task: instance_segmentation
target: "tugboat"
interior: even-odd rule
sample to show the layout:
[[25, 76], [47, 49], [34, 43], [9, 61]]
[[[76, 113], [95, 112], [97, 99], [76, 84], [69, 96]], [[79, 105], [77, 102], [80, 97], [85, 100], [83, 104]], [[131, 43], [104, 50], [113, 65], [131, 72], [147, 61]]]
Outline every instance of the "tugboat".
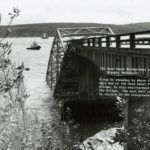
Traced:
[[33, 50], [40, 50], [41, 46], [38, 45], [36, 41], [34, 41], [31, 46], [26, 49]]

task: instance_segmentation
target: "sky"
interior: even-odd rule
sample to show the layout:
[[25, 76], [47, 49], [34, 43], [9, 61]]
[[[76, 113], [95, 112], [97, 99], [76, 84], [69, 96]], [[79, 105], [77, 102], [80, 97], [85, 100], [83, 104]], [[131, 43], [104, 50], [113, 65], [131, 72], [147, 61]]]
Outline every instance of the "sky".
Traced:
[[150, 0], [0, 0], [0, 13], [2, 17], [1, 24], [4, 25], [8, 24], [9, 20], [9, 18], [8, 13], [11, 12], [13, 7], [19, 8], [21, 12], [19, 17], [14, 20], [13, 24], [22, 24], [43, 23], [66, 22], [81, 22], [100, 23], [121, 24], [125, 24], [139, 22], [150, 22]]

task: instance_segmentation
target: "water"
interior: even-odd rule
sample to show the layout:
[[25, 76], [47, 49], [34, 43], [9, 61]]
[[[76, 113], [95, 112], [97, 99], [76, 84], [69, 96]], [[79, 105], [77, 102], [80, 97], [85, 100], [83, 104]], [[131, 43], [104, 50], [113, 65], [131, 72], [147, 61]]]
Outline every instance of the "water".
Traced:
[[[31, 109], [33, 109], [37, 111], [38, 116], [40, 120], [54, 120], [52, 119], [60, 120], [60, 116], [55, 106], [56, 106], [55, 100], [53, 98], [49, 88], [45, 81], [46, 75], [47, 67], [50, 51], [52, 44], [53, 38], [46, 39], [36, 38], [9, 38], [8, 41], [13, 43], [11, 57], [14, 62], [18, 65], [23, 61], [26, 67], [30, 68], [30, 70], [25, 72], [24, 73], [25, 79], [25, 83], [27, 91], [30, 96], [27, 101], [27, 106]], [[89, 137], [92, 136], [105, 127], [108, 126], [108, 123], [96, 123], [92, 122], [94, 123], [86, 123], [80, 124], [76, 131], [79, 135], [81, 140], [83, 141]], [[41, 49], [36, 51], [32, 50], [25, 49], [31, 45], [33, 41], [37, 41], [37, 42], [41, 47]], [[73, 133], [73, 137], [75, 133]]]
[[[27, 91], [28, 94], [30, 95], [26, 103], [29, 108], [34, 109], [35, 109], [38, 115], [39, 119], [45, 120], [49, 119], [53, 119], [51, 117], [50, 109], [52, 104], [52, 96], [50, 90], [45, 81], [47, 68], [51, 45], [53, 38], [46, 39], [36, 38], [11, 38], [6, 40], [13, 43], [11, 57], [13, 61], [17, 65], [21, 64], [23, 61], [26, 67], [30, 68], [30, 70], [24, 72], [25, 80], [25, 84]], [[28, 50], [25, 48], [30, 47], [33, 41], [37, 41], [37, 42], [41, 47], [41, 49], [36, 51], [32, 50]]]

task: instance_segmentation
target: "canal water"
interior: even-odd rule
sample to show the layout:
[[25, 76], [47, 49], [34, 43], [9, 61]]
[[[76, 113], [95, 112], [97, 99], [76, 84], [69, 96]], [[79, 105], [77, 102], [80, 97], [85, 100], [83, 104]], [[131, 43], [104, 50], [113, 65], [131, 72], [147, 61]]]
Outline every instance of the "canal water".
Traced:
[[[18, 65], [22, 63], [23, 60], [25, 67], [31, 68], [28, 72], [24, 72], [25, 79], [25, 83], [28, 94], [30, 95], [26, 102], [28, 107], [31, 109], [36, 110], [38, 116], [40, 120], [46, 120], [44, 121], [51, 120], [60, 121], [60, 114], [57, 109], [56, 103], [48, 86], [45, 81], [46, 75], [47, 67], [50, 51], [52, 44], [53, 38], [45, 39], [41, 39], [40, 37], [38, 38], [11, 38], [7, 39], [9, 43], [12, 42], [12, 50], [11, 57], [14, 62]], [[93, 122], [91, 123], [86, 123], [78, 124], [76, 128], [75, 133], [73, 131], [72, 135], [72, 139], [75, 135], [76, 134], [79, 136], [80, 142], [85, 140], [89, 137], [93, 136], [94, 135], [105, 128], [107, 128], [112, 127], [114, 123], [102, 122], [104, 123], [98, 122]], [[28, 50], [25, 48], [30, 47], [33, 41], [37, 41], [37, 42], [41, 47], [41, 49], [36, 51], [32, 50]], [[106, 136], [105, 133], [104, 136]], [[103, 150], [103, 148], [100, 149]]]

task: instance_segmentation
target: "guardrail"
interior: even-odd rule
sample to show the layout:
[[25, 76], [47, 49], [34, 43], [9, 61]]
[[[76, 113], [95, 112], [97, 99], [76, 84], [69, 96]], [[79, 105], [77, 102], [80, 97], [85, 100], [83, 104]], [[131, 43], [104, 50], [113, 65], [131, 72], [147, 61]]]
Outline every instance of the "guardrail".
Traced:
[[[150, 49], [150, 30], [146, 31], [137, 32], [122, 34], [103, 36], [105, 37], [97, 37], [85, 38], [78, 40], [82, 46], [94, 47], [107, 48], [115, 48], [119, 49], [123, 48], [134, 49]], [[68, 44], [71, 44], [71, 40]]]

